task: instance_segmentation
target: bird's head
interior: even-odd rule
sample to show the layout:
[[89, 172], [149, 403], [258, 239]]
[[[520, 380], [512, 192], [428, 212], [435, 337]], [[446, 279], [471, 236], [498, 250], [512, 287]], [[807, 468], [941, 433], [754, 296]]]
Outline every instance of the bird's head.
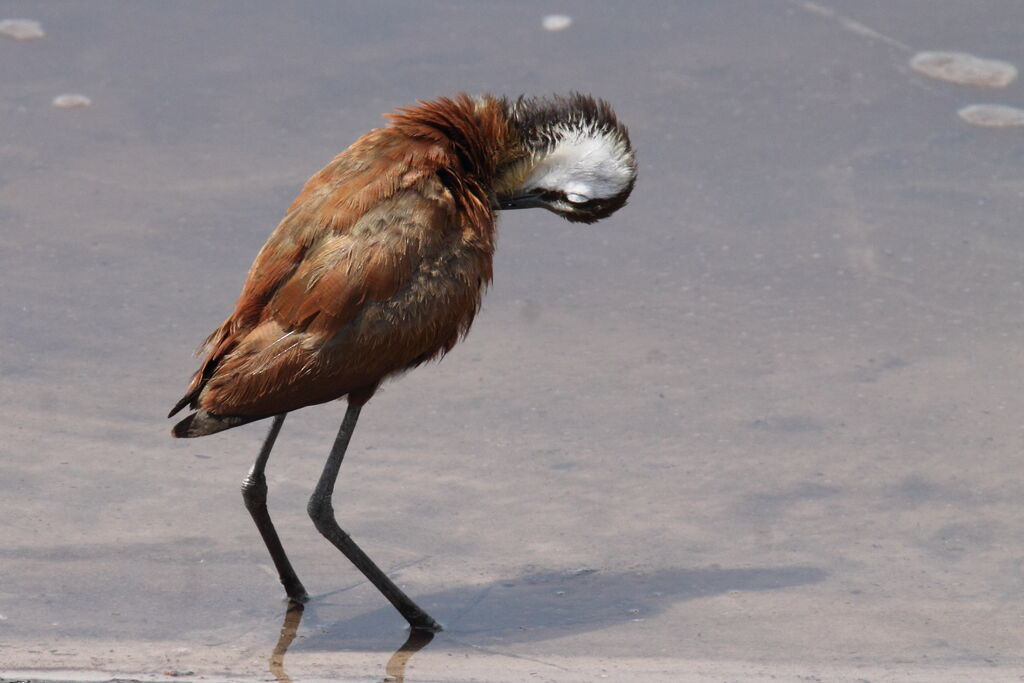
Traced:
[[607, 102], [574, 92], [567, 97], [537, 98], [520, 98], [503, 102], [509, 123], [515, 134], [517, 148], [510, 161], [499, 168], [494, 185], [494, 204], [496, 209], [545, 208], [573, 222], [591, 223], [611, 215], [625, 204], [635, 183], [637, 166], [626, 127], [620, 123]]

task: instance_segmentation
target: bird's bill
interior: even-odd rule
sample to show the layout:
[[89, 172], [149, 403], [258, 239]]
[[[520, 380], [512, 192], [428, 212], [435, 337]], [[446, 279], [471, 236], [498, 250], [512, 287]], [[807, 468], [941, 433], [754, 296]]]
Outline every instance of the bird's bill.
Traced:
[[533, 193], [526, 195], [522, 195], [506, 199], [498, 199], [496, 208], [500, 210], [505, 210], [546, 207], [546, 205], [541, 199], [541, 193]]

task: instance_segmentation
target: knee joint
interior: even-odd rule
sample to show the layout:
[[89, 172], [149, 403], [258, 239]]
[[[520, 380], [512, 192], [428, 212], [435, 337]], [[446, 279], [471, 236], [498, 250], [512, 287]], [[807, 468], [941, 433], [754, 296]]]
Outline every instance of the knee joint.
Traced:
[[323, 524], [330, 525], [334, 518], [334, 510], [329, 499], [322, 498], [314, 494], [310, 499], [307, 505], [307, 513], [319, 530]]
[[265, 476], [261, 475], [254, 476], [251, 472], [243, 481], [241, 487], [241, 492], [247, 508], [251, 509], [257, 507], [266, 503], [268, 487], [267, 486]]

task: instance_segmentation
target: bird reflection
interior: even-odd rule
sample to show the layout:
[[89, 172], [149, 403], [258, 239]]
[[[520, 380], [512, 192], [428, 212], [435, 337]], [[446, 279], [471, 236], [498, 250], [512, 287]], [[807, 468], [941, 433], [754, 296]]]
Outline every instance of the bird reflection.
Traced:
[[407, 639], [391, 657], [385, 667], [387, 676], [383, 679], [384, 683], [403, 683], [406, 665], [412, 656], [431, 642], [434, 636], [434, 632], [422, 629], [412, 629]]
[[[292, 683], [292, 680], [284, 670], [284, 657], [295, 638], [304, 612], [304, 604], [294, 601], [289, 601], [284, 617], [279, 637], [269, 661], [269, 671], [278, 683]], [[386, 676], [382, 679], [383, 683], [404, 683], [405, 671], [407, 664], [411, 657], [432, 641], [434, 634], [431, 630], [411, 629], [409, 636], [401, 646], [391, 656], [385, 666]]]
[[294, 640], [303, 615], [304, 607], [302, 603], [290, 600], [284, 618], [279, 638], [269, 662], [269, 671], [279, 683], [291, 683], [291, 679], [284, 670], [284, 657], [288, 649]]

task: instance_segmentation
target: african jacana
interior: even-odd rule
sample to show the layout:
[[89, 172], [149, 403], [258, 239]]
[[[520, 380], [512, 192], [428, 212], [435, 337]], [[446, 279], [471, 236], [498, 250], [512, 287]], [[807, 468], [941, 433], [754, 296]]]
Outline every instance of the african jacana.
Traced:
[[242, 486], [243, 497], [271, 555], [289, 597], [300, 602], [308, 597], [285, 553], [267, 511], [264, 467], [288, 411], [347, 396], [348, 407], [337, 437], [307, 509], [318, 530], [349, 558], [415, 628], [437, 630], [441, 627], [397, 587], [337, 524], [330, 501], [341, 463], [361, 409], [384, 379], [447, 353], [468, 330], [491, 278], [497, 210], [544, 207], [573, 222], [592, 223], [624, 206], [636, 180], [636, 164], [628, 134], [607, 103], [581, 94], [549, 98], [472, 98], [461, 94], [388, 113], [390, 125], [367, 133], [309, 180], [255, 259], [233, 313], [204, 343], [205, 359], [170, 416], [187, 406], [195, 410], [172, 429], [175, 437], [198, 437], [268, 417], [275, 417], [259, 455]]

